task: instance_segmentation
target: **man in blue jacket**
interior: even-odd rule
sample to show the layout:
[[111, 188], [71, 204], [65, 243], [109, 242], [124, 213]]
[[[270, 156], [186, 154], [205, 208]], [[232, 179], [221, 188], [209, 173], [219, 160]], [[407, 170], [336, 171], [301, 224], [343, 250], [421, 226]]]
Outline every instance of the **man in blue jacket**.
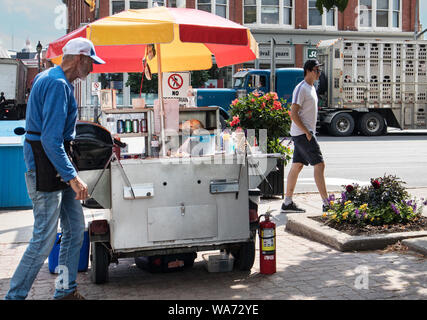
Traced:
[[47, 70], [37, 75], [30, 94], [26, 114], [26, 137], [24, 145], [24, 158], [28, 170], [25, 175], [28, 192], [33, 203], [34, 223], [33, 236], [10, 282], [10, 288], [5, 299], [25, 299], [40, 269], [53, 247], [56, 237], [59, 218], [61, 222], [62, 238], [58, 265], [60, 273], [56, 282], [55, 299], [84, 299], [77, 291], [76, 282], [80, 250], [82, 244], [85, 224], [83, 212], [80, 201], [88, 198], [88, 187], [80, 178], [71, 161], [70, 152], [70, 143], [75, 137], [75, 128], [77, 117], [77, 105], [74, 95], [74, 88], [71, 83], [77, 79], [85, 79], [93, 68], [93, 63], [106, 63], [97, 56], [92, 42], [84, 38], [77, 38], [69, 41], [63, 48], [63, 60], [61, 65]]

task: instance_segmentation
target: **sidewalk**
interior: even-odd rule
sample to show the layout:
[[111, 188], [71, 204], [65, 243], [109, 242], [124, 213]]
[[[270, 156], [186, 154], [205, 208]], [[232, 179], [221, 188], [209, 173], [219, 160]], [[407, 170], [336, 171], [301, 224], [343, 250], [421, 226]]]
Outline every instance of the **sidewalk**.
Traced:
[[[402, 299], [427, 300], [427, 262], [426, 257], [411, 251], [396, 252], [396, 251], [339, 252], [325, 245], [285, 232], [286, 216], [279, 213], [282, 199], [262, 199], [258, 213], [263, 213], [268, 209], [277, 209], [274, 215], [277, 220], [277, 272], [273, 275], [260, 275], [259, 270], [259, 259], [258, 242], [255, 264], [250, 272], [208, 273], [200, 251], [193, 268], [178, 272], [159, 274], [151, 274], [136, 267], [133, 259], [119, 259], [119, 265], [110, 265], [110, 281], [102, 285], [91, 284], [89, 271], [78, 274], [79, 291], [88, 299], [151, 300], [179, 300], [183, 299], [200, 300], [228, 300], [269, 299], [273, 300], [316, 299]], [[32, 227], [32, 210], [0, 211], [0, 297], [4, 296], [8, 289], [10, 279], [31, 237]], [[28, 299], [52, 299], [56, 276], [49, 273], [46, 260], [30, 292]], [[321, 206], [320, 195], [315, 194], [296, 194], [295, 201], [309, 212], [319, 211]], [[410, 194], [419, 198], [427, 195], [427, 188], [409, 189]], [[85, 209], [86, 218], [102, 215], [103, 210]]]

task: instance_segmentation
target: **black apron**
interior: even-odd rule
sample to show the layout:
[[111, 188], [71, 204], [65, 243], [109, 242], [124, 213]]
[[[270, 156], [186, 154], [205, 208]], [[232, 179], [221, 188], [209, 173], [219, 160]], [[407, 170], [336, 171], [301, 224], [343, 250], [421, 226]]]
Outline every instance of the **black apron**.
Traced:
[[[34, 158], [36, 169], [36, 190], [44, 192], [50, 192], [62, 190], [68, 188], [69, 184], [63, 180], [47, 156], [40, 141], [33, 141], [25, 139], [31, 146]], [[76, 168], [72, 160], [71, 153], [71, 141], [64, 141], [64, 147], [67, 154], [72, 164]], [[27, 131], [27, 133], [37, 135], [41, 135], [40, 132]]]

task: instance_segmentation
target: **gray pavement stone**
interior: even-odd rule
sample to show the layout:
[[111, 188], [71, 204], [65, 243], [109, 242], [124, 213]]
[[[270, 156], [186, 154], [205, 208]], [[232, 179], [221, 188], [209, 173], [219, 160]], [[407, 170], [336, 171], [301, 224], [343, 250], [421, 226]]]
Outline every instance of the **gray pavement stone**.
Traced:
[[[383, 299], [396, 299], [427, 300], [427, 283], [426, 258], [411, 251], [405, 252], [384, 252], [380, 251], [352, 252], [340, 252], [327, 245], [298, 236], [285, 231], [284, 224], [278, 225], [277, 232], [277, 273], [269, 276], [259, 274], [258, 241], [255, 264], [250, 272], [208, 273], [200, 252], [192, 269], [166, 274], [152, 274], [138, 269], [135, 265], [133, 259], [119, 259], [119, 265], [110, 265], [110, 282], [102, 285], [91, 284], [89, 272], [78, 273], [79, 290], [87, 299], [104, 300], [180, 300], [184, 299], [207, 300], [219, 299], [240, 300], [252, 299], [299, 300]], [[3, 210], [0, 214], [0, 298], [4, 296], [8, 289], [10, 280], [31, 236], [28, 231], [31, 227], [31, 211], [8, 211], [6, 216]], [[29, 294], [29, 299], [53, 299], [55, 276], [49, 273], [46, 260]], [[355, 278], [360, 275], [354, 271], [359, 265], [368, 267], [369, 290], [355, 289]], [[295, 197], [296, 201], [307, 208], [310, 203], [319, 203], [320, 199], [317, 194], [302, 194]], [[258, 212], [263, 213], [269, 208], [280, 208], [282, 199], [262, 199]], [[285, 220], [284, 214], [274, 213], [281, 223]], [[85, 209], [86, 215], [92, 215], [91, 210]], [[425, 190], [420, 190], [420, 194], [426, 194]], [[23, 217], [21, 226], [19, 218]]]

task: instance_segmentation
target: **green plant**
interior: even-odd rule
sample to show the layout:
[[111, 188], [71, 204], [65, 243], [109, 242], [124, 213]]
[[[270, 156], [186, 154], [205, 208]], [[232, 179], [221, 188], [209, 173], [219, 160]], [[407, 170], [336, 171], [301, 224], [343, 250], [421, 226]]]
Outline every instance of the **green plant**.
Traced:
[[255, 91], [239, 99], [235, 99], [230, 106], [230, 110], [231, 120], [227, 121], [228, 126], [232, 129], [240, 128], [245, 129], [255, 129], [255, 135], [258, 142], [260, 130], [267, 129], [267, 153], [280, 153], [286, 156], [286, 162], [289, 160], [292, 153], [291, 149], [282, 145], [280, 139], [281, 138], [289, 136], [291, 122], [290, 115], [290, 104], [282, 99], [278, 99], [277, 93], [272, 92], [262, 95]]
[[384, 175], [384, 177], [371, 179], [371, 185], [362, 187], [356, 184], [345, 185], [340, 198], [335, 199], [333, 195], [329, 197], [329, 210], [322, 215], [330, 222], [341, 223], [353, 223], [361, 225], [380, 225], [398, 223], [404, 223], [417, 220], [421, 216], [424, 205], [427, 205], [427, 201], [417, 201], [417, 199], [411, 199], [409, 194], [404, 187], [405, 183], [395, 176], [389, 175]]

